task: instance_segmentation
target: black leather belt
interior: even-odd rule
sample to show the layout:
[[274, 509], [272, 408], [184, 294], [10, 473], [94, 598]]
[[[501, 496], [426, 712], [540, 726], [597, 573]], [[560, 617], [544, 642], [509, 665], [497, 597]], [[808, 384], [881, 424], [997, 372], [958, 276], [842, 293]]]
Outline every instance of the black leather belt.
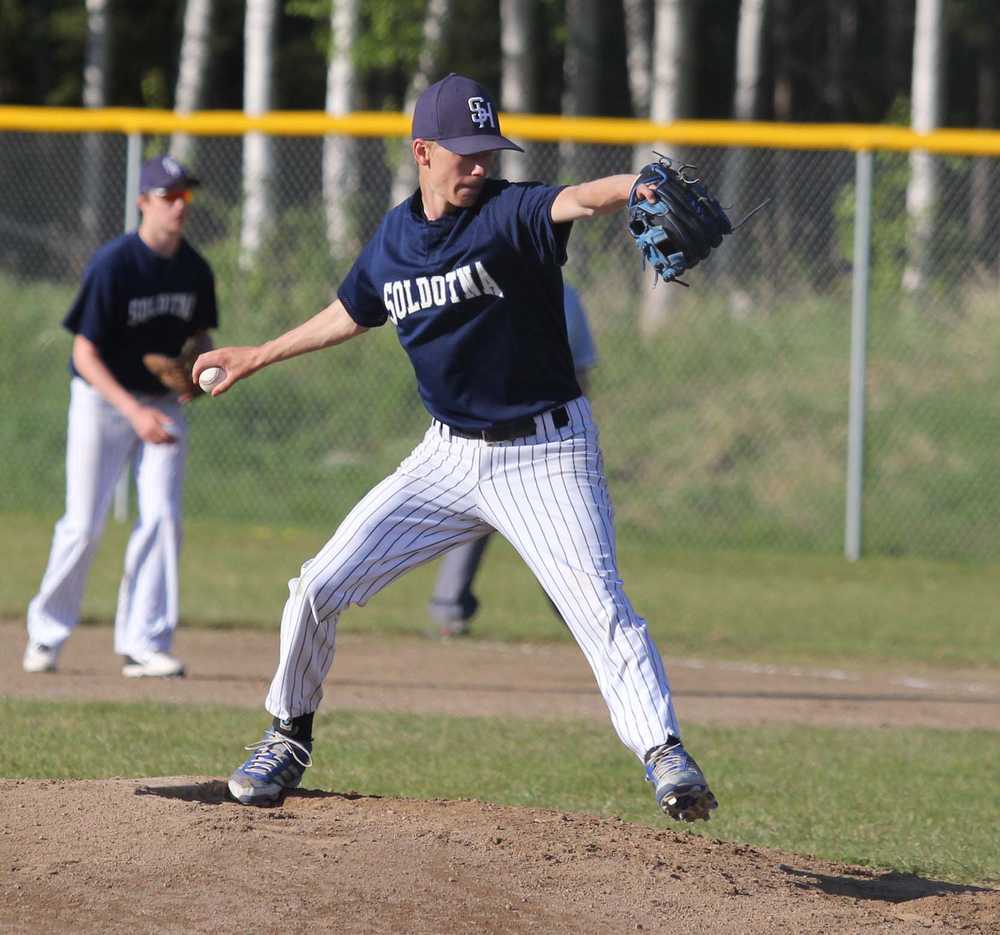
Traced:
[[[452, 435], [457, 437], [477, 439], [489, 442], [505, 441], [537, 434], [536, 417], [524, 418], [496, 424], [480, 430], [469, 430], [448, 426]], [[570, 420], [569, 414], [565, 406], [561, 406], [549, 411], [554, 427], [559, 429], [569, 424]]]

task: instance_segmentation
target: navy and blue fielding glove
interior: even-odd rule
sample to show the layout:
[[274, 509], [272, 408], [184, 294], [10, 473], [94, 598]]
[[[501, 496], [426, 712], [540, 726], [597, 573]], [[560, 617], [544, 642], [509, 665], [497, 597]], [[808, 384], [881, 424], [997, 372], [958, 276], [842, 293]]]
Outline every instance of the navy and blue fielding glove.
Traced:
[[[654, 268], [657, 278], [686, 285], [677, 278], [709, 256], [711, 251], [722, 243], [723, 237], [733, 232], [733, 226], [720, 204], [699, 179], [687, 176], [684, 170], [692, 170], [693, 166], [682, 165], [679, 171], [674, 169], [669, 158], [661, 157], [659, 161], [644, 166], [632, 187], [628, 200], [628, 230], [643, 257], [643, 268], [647, 262]], [[656, 201], [652, 203], [636, 193], [638, 186], [644, 184], [655, 188]]]

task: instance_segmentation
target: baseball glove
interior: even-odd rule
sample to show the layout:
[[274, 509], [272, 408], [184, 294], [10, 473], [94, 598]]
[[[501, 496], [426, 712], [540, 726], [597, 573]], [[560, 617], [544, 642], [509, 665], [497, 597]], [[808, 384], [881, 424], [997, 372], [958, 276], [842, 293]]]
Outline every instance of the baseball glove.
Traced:
[[[699, 179], [687, 175], [685, 170], [693, 170], [695, 166], [683, 165], [675, 171], [669, 158], [661, 156], [659, 160], [643, 167], [629, 194], [628, 203], [628, 230], [643, 257], [643, 269], [647, 262], [652, 265], [658, 278], [687, 286], [677, 277], [708, 257], [711, 251], [722, 243], [723, 237], [734, 229], [724, 210]], [[656, 199], [654, 204], [636, 192], [640, 185], [652, 186]]]
[[143, 365], [156, 376], [164, 387], [177, 394], [181, 402], [186, 402], [203, 393], [199, 386], [192, 380], [192, 368], [197, 357], [212, 347], [211, 339], [203, 332], [188, 338], [183, 344], [179, 354], [175, 357], [153, 353], [148, 353], [143, 356]]

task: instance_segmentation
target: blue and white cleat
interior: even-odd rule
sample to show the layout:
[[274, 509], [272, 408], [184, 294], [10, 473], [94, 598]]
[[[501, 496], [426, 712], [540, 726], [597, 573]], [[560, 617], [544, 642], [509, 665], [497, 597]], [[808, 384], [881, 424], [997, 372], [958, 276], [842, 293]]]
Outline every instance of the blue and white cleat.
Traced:
[[654, 783], [656, 802], [663, 812], [673, 819], [689, 822], [709, 819], [711, 811], [717, 808], [718, 803], [697, 763], [685, 750], [680, 741], [654, 748], [646, 758], [647, 781]]
[[244, 748], [252, 752], [246, 761], [230, 775], [228, 782], [230, 794], [241, 804], [249, 805], [268, 804], [277, 801], [286, 791], [296, 788], [300, 782], [305, 769], [311, 765], [311, 742], [302, 743], [284, 735], [272, 728], [268, 728], [260, 741]]

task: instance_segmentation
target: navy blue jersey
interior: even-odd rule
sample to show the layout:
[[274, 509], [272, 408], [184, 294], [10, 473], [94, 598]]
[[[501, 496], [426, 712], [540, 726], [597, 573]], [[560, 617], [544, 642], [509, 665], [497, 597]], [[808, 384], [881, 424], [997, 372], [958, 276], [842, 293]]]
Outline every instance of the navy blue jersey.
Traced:
[[[143, 354], [154, 353], [176, 356], [187, 337], [198, 331], [217, 327], [217, 309], [213, 274], [207, 262], [184, 240], [174, 256], [167, 258], [156, 253], [145, 244], [136, 232], [130, 232], [102, 246], [88, 264], [80, 290], [62, 325], [73, 333], [84, 336], [96, 345], [102, 360], [119, 383], [130, 391], [158, 395], [168, 392], [160, 382], [142, 363]], [[70, 372], [79, 375], [70, 359]]]
[[539, 413], [579, 396], [564, 316], [562, 273], [571, 223], [553, 224], [550, 206], [562, 188], [489, 179], [475, 207], [457, 210], [431, 222], [425, 217], [419, 192], [389, 212], [339, 288], [338, 296], [353, 319], [364, 327], [378, 327], [391, 320], [414, 368], [420, 396], [432, 416], [453, 426], [473, 430]]

